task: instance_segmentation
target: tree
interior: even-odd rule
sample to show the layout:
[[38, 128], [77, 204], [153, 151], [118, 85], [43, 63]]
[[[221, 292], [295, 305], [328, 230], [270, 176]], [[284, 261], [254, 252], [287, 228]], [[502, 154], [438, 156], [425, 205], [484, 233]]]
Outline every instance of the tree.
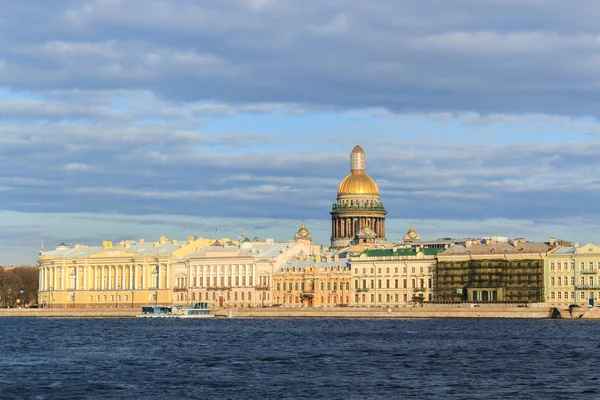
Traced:
[[21, 266], [17, 267], [0, 267], [0, 307], [13, 307], [21, 305], [37, 304], [37, 296], [39, 277], [38, 268], [31, 266]]

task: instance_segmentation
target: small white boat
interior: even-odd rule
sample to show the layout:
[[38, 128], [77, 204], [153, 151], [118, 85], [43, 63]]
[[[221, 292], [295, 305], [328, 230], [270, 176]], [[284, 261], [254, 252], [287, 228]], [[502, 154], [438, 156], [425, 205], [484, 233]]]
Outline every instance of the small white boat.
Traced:
[[208, 318], [215, 317], [214, 313], [209, 307], [207, 302], [197, 302], [190, 308], [182, 308], [178, 310], [174, 315], [179, 318]]

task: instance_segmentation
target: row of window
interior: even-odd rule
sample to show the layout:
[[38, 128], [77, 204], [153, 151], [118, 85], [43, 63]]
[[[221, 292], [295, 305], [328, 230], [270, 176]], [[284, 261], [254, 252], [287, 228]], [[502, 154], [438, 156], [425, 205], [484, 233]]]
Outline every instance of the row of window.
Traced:
[[[215, 286], [213, 287], [224, 286], [253, 286], [253, 281], [252, 276], [248, 276], [246, 280], [246, 276], [242, 276], [241, 279], [237, 276], [233, 277], [229, 276], [227, 277], [223, 276], [219, 277], [214, 276], [211, 281], [210, 277], [201, 278], [191, 277], [191, 287], [208, 287]], [[176, 287], [187, 287], [187, 277], [181, 277], [176, 279]]]
[[[239, 297], [237, 292], [233, 292], [233, 296], [231, 292], [227, 291], [223, 296], [227, 301], [231, 300], [238, 301], [238, 300], [245, 301], [245, 300], [252, 301], [252, 292], [239, 292]], [[208, 301], [211, 300], [216, 301], [218, 296], [216, 292], [206, 292], [205, 294], [192, 292], [190, 296], [190, 301], [200, 301], [204, 300]], [[181, 293], [176, 295], [176, 299], [179, 301], [186, 301], [185, 293]], [[265, 294], [264, 300], [268, 300], [270, 295]], [[260, 293], [258, 298], [261, 299]]]
[[[410, 288], [423, 288], [432, 287], [432, 281], [430, 278], [427, 282], [425, 279], [412, 279]], [[367, 286], [369, 280], [363, 279], [362, 282], [358, 280], [355, 280], [355, 289], [364, 288], [368, 288], [375, 289], [375, 280], [371, 279], [370, 282], [370, 286]], [[379, 279], [377, 282], [377, 289], [392, 289], [392, 280], [388, 279], [384, 280]], [[399, 278], [398, 279], [393, 280], [393, 288], [398, 289], [407, 289], [407, 279], [402, 279], [402, 287], [399, 286], [400, 282]], [[425, 284], [428, 282], [428, 285]], [[419, 284], [419, 286], [416, 285]]]
[[[337, 282], [327, 282], [325, 285], [325, 282], [320, 282], [320, 290], [325, 292], [325, 286], [328, 291], [333, 290], [346, 290], [350, 290], [350, 282], [339, 282], [339, 286]], [[305, 290], [305, 286], [303, 282], [299, 283], [284, 283], [278, 282], [276, 285], [277, 291], [285, 290], [293, 291], [291, 290], [299, 291], [297, 290], [303, 291]], [[314, 290], [313, 282], [309, 283], [309, 290]]]
[[[569, 300], [569, 292], [570, 294], [570, 299], [575, 300], [575, 292], [573, 291], [570, 292], [566, 291], [563, 292], [559, 291], [551, 291], [550, 294], [550, 299], [555, 300], [555, 299], [559, 300], [563, 299], [563, 294], [565, 300]], [[594, 294], [596, 294], [592, 291], [587, 293], [585, 291], [581, 291], [580, 294], [580, 298], [581, 300], [585, 300], [589, 298], [594, 298]]]
[[[393, 302], [398, 303], [400, 298], [399, 294], [386, 294], [385, 297], [381, 294], [377, 294], [377, 300], [380, 304], [385, 300], [386, 303], [391, 303]], [[366, 303], [370, 298], [370, 303], [375, 303], [375, 299], [376, 297], [374, 293], [369, 295], [365, 294], [355, 294], [355, 302], [358, 304], [362, 303]], [[405, 292], [402, 296], [402, 300], [405, 304], [408, 300], [408, 296]], [[428, 299], [430, 301], [432, 301], [432, 294], [429, 294]]]
[[518, 285], [523, 284], [535, 284], [540, 282], [540, 276], [529, 276], [531, 275], [511, 277], [509, 274], [504, 277], [497, 275], [488, 276], [487, 279], [480, 275], [472, 278], [464, 275], [459, 277], [451, 276], [448, 277], [444, 276], [439, 276], [438, 281], [441, 285], [448, 284], [452, 285], [456, 283], [465, 284], [470, 282], [472, 283], [496, 285], [505, 284], [509, 285], [516, 284]]
[[[101, 301], [101, 298], [103, 302], [111, 301], [115, 301], [115, 295], [110, 295], [110, 297], [107, 296], [109, 295], [96, 295], [95, 298], [96, 303]], [[117, 302], [122, 301], [127, 302], [129, 301], [129, 297], [128, 295], [120, 296], [122, 295], [117, 295], [116, 300]], [[94, 295], [90, 295], [89, 298], [89, 302], [94, 302]], [[72, 301], [74, 300], [71, 296]]]
[[[565, 275], [564, 279], [561, 277], [551, 277], [551, 286], [564, 286], [562, 285], [568, 286], [569, 279]], [[589, 276], [587, 280], [589, 286], [594, 286], [595, 281], [594, 276]], [[586, 279], [585, 275], [580, 277], [580, 282], [581, 286], [585, 286], [586, 284]], [[575, 277], [571, 277], [570, 281], [570, 285], [573, 286], [575, 285]]]
[[[302, 303], [302, 299], [298, 296], [283, 296], [281, 297], [276, 297], [276, 304], [298, 304]], [[320, 304], [338, 304], [338, 296], [320, 296]], [[340, 295], [339, 300], [341, 304], [350, 304], [350, 297], [348, 296], [344, 297]], [[345, 303], [344, 302], [345, 299]]]
[[[424, 272], [424, 267], [420, 265], [419, 269], [419, 273], [423, 274]], [[385, 274], [390, 274], [390, 267], [386, 267], [385, 270]], [[411, 269], [413, 274], [416, 273], [416, 267], [412, 265]], [[376, 269], [378, 274], [382, 274], [382, 268], [381, 267]], [[427, 269], [428, 273], [431, 274], [432, 272], [432, 268], [430, 265]], [[362, 268], [362, 272], [363, 274], [367, 274], [367, 268]], [[403, 268], [403, 273], [406, 274], [407, 272], [407, 268], [405, 265]], [[375, 273], [375, 268], [370, 268], [370, 273], [373, 274]], [[394, 273], [398, 274], [399, 268], [397, 267], [393, 268], [395, 269]], [[361, 268], [356, 268], [356, 273], [360, 273]]]
[[[566, 262], [554, 261], [550, 261], [550, 270], [562, 270], [560, 269], [566, 270], [570, 267], [571, 271], [575, 269], [575, 261]], [[600, 269], [600, 260], [596, 263], [590, 260], [587, 264], [587, 271], [595, 271], [596, 269]], [[579, 264], [579, 269], [582, 271], [586, 271], [586, 262], [582, 261]]]

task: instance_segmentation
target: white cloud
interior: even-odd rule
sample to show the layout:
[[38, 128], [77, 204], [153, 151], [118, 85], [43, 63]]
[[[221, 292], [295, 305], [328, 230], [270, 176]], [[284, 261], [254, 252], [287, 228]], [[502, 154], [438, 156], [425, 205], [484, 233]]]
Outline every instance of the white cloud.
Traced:
[[65, 170], [69, 172], [87, 171], [88, 170], [92, 168], [89, 165], [81, 163], [70, 163], [65, 166]]

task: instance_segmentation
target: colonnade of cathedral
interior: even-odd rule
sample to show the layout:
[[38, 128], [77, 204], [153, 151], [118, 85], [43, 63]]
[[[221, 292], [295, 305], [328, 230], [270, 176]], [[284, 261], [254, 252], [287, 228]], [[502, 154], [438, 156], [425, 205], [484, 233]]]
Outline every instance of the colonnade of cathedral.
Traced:
[[332, 236], [335, 238], [354, 238], [363, 227], [368, 227], [376, 233], [378, 237], [385, 237], [385, 217], [371, 217], [335, 216], [332, 220]]

